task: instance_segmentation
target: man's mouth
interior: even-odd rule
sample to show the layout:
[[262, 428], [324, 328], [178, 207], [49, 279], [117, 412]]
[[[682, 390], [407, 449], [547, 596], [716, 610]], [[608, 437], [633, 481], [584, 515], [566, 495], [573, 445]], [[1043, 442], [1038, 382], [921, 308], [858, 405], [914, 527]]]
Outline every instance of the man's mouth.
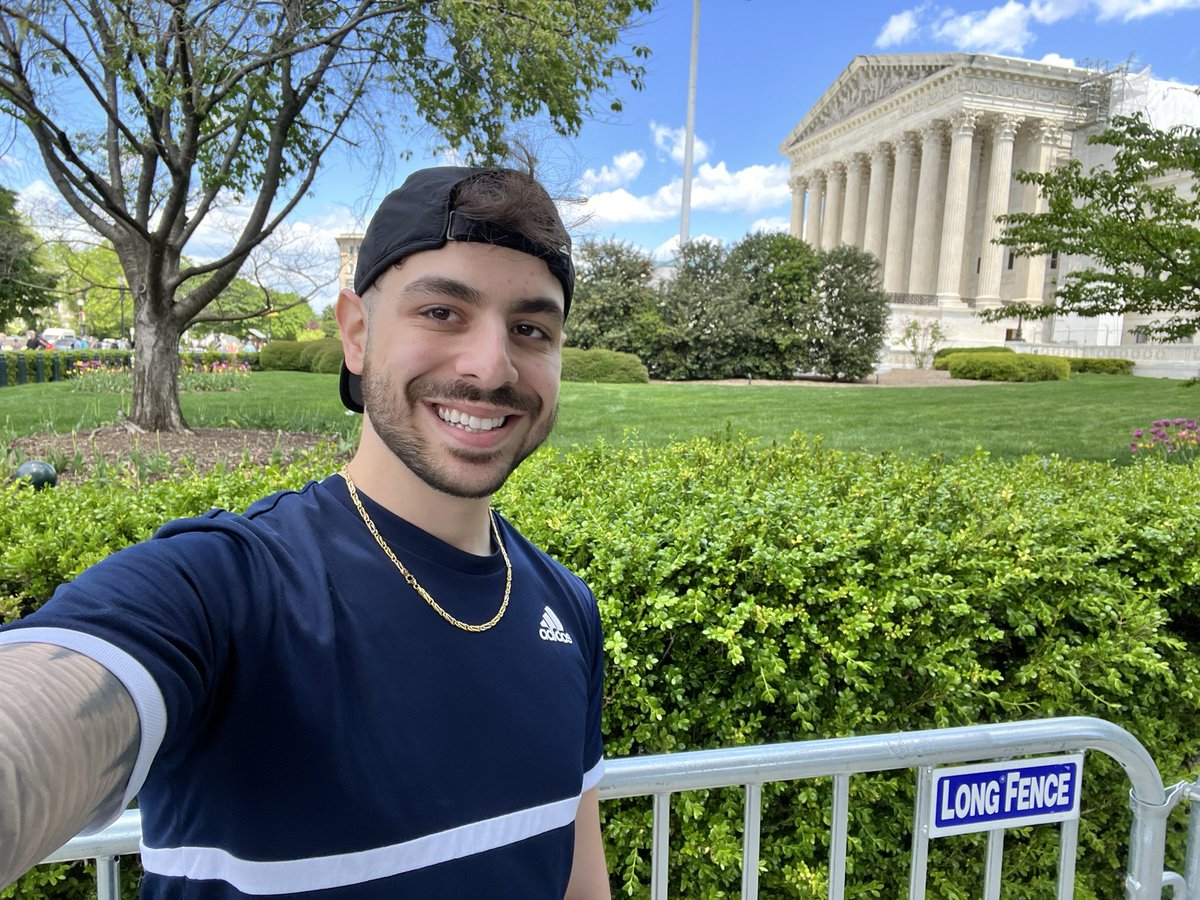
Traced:
[[436, 406], [436, 413], [440, 419], [450, 425], [471, 433], [484, 433], [504, 426], [508, 417], [501, 417], [483, 418], [471, 415], [449, 407]]

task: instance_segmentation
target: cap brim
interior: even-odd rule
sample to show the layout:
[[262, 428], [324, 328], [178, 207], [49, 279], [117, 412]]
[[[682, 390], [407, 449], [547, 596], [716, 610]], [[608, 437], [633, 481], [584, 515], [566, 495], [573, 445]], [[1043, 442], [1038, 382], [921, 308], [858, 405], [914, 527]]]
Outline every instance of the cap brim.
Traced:
[[361, 377], [349, 371], [343, 361], [340, 374], [340, 396], [345, 407], [353, 412], [360, 413], [364, 412], [362, 401], [361, 382]]

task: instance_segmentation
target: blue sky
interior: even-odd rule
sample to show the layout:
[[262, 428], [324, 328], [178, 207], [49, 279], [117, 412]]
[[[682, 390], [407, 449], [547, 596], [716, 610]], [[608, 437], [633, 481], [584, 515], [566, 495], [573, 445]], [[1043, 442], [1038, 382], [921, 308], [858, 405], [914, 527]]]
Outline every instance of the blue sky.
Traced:
[[[888, 53], [985, 52], [1109, 67], [1130, 61], [1137, 70], [1149, 65], [1155, 78], [1200, 84], [1200, 0], [1036, 0], [933, 2], [869, 2], [811, 3], [800, 0], [701, 0], [691, 236], [733, 241], [756, 229], [786, 229], [789, 210], [787, 163], [777, 147], [856, 55]], [[586, 207], [568, 209], [568, 217], [591, 216], [575, 229], [576, 237], [617, 237], [661, 256], [668, 254], [679, 231], [679, 206], [693, 0], [662, 0], [638, 25], [629, 38], [652, 49], [642, 93], [621, 90], [624, 112], [586, 123], [577, 139], [542, 141], [539, 148], [547, 179], [561, 190], [590, 197]], [[385, 176], [376, 179], [351, 160], [333, 160], [319, 176], [313, 193], [298, 209], [291, 228], [311, 242], [314, 259], [328, 252], [327, 278], [336, 270], [335, 234], [364, 227], [363, 214], [412, 169], [442, 159], [422, 151], [420, 138], [398, 137], [397, 145], [413, 149], [413, 159], [392, 161]], [[0, 182], [32, 198], [46, 189], [34, 162], [20, 160], [17, 145], [0, 158]], [[320, 308], [336, 294], [327, 287], [313, 304]]]

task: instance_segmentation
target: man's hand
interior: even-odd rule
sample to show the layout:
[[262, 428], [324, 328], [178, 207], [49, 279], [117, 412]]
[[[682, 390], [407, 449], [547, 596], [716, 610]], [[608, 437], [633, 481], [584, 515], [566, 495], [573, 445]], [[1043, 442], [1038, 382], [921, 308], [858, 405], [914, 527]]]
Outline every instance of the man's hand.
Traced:
[[76, 652], [45, 644], [0, 644], [0, 805], [0, 887], [7, 885], [75, 835], [105, 807], [120, 799], [134, 766], [139, 742], [139, 723], [134, 703], [119, 680], [96, 662]]

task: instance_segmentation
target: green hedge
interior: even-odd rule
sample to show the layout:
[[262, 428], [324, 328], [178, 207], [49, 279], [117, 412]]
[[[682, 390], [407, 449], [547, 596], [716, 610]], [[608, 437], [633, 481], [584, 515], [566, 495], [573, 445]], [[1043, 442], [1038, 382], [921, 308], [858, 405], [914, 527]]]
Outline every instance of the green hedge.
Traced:
[[1120, 375], [1131, 375], [1135, 364], [1132, 360], [1120, 358], [1088, 358], [1068, 358], [1071, 373], [1082, 373]]
[[260, 364], [263, 369], [331, 373], [339, 373], [342, 360], [342, 347], [339, 339], [323, 339], [314, 341], [273, 341], [265, 345], [260, 352]]
[[[1197, 775], [1200, 742], [1200, 512], [1200, 468], [1152, 461], [1124, 467], [1039, 458], [997, 463], [983, 454], [957, 461], [837, 453], [802, 438], [767, 447], [730, 435], [654, 449], [635, 444], [540, 451], [515, 472], [496, 503], [526, 534], [589, 581], [600, 603], [608, 656], [604, 729], [609, 757], [1076, 714], [1101, 716], [1127, 728], [1145, 744], [1168, 782]], [[62, 580], [171, 517], [222, 505], [237, 510], [271, 489], [335, 470], [336, 460], [324, 454], [284, 472], [271, 468], [172, 479], [139, 487], [90, 485], [39, 492], [7, 485], [0, 509], [0, 605], [7, 617], [32, 609]], [[824, 897], [828, 872], [828, 782], [770, 786], [764, 793], [761, 888], [763, 897]], [[852, 780], [848, 897], [896, 897], [907, 882], [914, 778], [907, 771]], [[738, 895], [742, 795], [721, 790], [683, 794], [672, 801], [671, 895], [697, 899]], [[1116, 765], [1093, 753], [1086, 762], [1076, 898], [1122, 897], [1122, 870], [1129, 820], [1127, 783]], [[651, 803], [632, 798], [601, 804], [615, 896], [647, 896]], [[1052, 898], [1058, 830], [1045, 826], [1006, 837], [1005, 898]], [[941, 839], [931, 846], [930, 897], [980, 895], [983, 837]], [[1186, 828], [1179, 816], [1171, 819], [1170, 859], [1179, 861]]]
[[946, 358], [951, 378], [1016, 382], [1028, 382], [1062, 380], [1069, 380], [1071, 368], [1067, 358], [1010, 352], [1002, 353], [953, 354]]
[[584, 349], [567, 347], [562, 350], [562, 380], [573, 382], [612, 383], [648, 383], [649, 379], [647, 369], [635, 355], [603, 349]]
[[1012, 348], [1001, 346], [986, 346], [984, 347], [948, 347], [937, 350], [934, 355], [933, 368], [939, 370], [946, 370], [948, 366], [948, 358], [953, 355], [960, 354], [970, 354], [1015, 353]]

